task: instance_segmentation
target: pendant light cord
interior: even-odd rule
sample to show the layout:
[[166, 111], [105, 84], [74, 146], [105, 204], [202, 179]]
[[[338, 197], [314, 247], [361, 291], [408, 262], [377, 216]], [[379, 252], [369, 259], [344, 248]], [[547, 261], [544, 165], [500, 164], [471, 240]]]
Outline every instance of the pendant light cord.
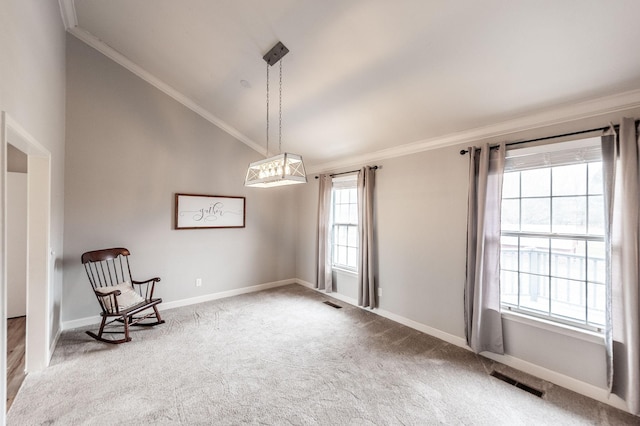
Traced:
[[278, 62], [280, 62], [279, 89], [279, 154], [282, 154], [281, 146], [282, 138], [282, 73], [283, 61], [282, 59]]
[[266, 69], [266, 157], [270, 156], [269, 155], [269, 148], [268, 150], [269, 142], [269, 65], [267, 62]]
[[[283, 71], [282, 60], [280, 60], [279, 79], [279, 112], [278, 135], [278, 153], [281, 154], [282, 152], [281, 146], [282, 142], [282, 79]], [[269, 154], [269, 105], [270, 107], [269, 98], [269, 91], [270, 93], [269, 84], [269, 64], [267, 61], [266, 80], [266, 147], [266, 155], [268, 158]]]

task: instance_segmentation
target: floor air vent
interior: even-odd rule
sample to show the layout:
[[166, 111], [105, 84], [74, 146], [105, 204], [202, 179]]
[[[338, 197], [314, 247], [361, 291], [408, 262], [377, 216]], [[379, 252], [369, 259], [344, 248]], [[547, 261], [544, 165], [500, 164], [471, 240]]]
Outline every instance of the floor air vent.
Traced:
[[490, 375], [494, 377], [512, 385], [516, 387], [526, 391], [538, 397], [542, 397], [544, 394], [544, 392], [531, 387], [525, 384], [521, 383], [516, 380], [496, 371], [492, 371]]
[[337, 309], [341, 309], [343, 307], [329, 301], [324, 301], [323, 303], [327, 305]]

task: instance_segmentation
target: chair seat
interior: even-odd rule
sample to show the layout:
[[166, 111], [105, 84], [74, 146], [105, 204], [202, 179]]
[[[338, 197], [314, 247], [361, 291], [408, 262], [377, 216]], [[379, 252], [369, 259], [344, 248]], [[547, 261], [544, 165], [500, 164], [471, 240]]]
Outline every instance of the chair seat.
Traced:
[[148, 300], [144, 300], [136, 305], [130, 306], [124, 309], [120, 309], [119, 313], [113, 312], [102, 312], [101, 315], [106, 316], [113, 316], [132, 315], [150, 307], [157, 305], [162, 302], [162, 298], [155, 298]]

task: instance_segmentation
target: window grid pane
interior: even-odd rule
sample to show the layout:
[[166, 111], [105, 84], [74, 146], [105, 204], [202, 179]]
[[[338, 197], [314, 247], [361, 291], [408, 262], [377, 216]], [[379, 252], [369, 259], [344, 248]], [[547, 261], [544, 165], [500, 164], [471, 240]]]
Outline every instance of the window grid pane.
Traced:
[[505, 173], [502, 212], [501, 265], [501, 302], [504, 309], [517, 311], [530, 315], [594, 330], [601, 330], [604, 325], [606, 288], [605, 283], [606, 268], [604, 250], [604, 208], [602, 200], [602, 162], [592, 162], [572, 165], [550, 167]]

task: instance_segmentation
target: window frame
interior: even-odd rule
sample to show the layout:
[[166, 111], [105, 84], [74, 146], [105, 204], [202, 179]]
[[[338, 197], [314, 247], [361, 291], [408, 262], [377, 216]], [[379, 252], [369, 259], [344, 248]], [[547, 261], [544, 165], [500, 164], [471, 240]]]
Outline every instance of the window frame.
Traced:
[[[500, 300], [501, 312], [522, 315], [534, 321], [548, 322], [561, 326], [568, 326], [583, 331], [600, 334], [604, 332], [604, 325], [592, 320], [598, 314], [590, 313], [597, 309], [590, 301], [590, 286], [602, 285], [606, 294], [606, 280], [602, 281], [589, 273], [589, 262], [596, 262], [601, 258], [589, 256], [590, 241], [604, 244], [605, 238], [604, 233], [592, 233], [591, 224], [589, 219], [590, 197], [596, 195], [604, 196], [603, 192], [591, 192], [589, 163], [602, 163], [601, 159], [594, 160], [591, 156], [596, 145], [593, 138], [589, 148], [593, 151], [586, 155], [584, 161], [564, 161], [536, 166], [523, 167], [514, 161], [515, 166], [509, 170], [505, 169], [504, 174], [535, 169], [549, 169], [549, 194], [539, 197], [549, 199], [549, 232], [522, 231], [523, 210], [522, 209], [522, 199], [532, 198], [522, 194], [522, 173], [519, 178], [518, 197], [502, 195], [501, 200], [518, 200], [518, 230], [503, 230], [505, 222], [501, 223], [500, 274], [502, 282], [504, 272], [516, 275], [517, 292], [515, 304], [504, 300], [504, 287], [505, 283], [501, 283]], [[585, 201], [585, 233], [554, 232], [553, 200], [558, 198], [567, 197], [583, 197]], [[578, 257], [584, 264], [583, 276], [577, 279], [573, 276], [560, 276], [551, 266], [554, 254], [553, 247], [553, 241], [581, 241], [584, 245], [584, 252]], [[552, 306], [554, 300], [553, 296], [558, 290], [554, 291], [554, 280], [564, 280], [567, 284], [567, 294], [570, 293], [569, 287], [570, 283], [579, 283], [582, 287], [580, 297], [584, 299], [584, 321], [554, 313]], [[553, 168], [580, 163], [586, 164], [585, 173], [585, 194], [553, 195]], [[548, 270], [543, 273], [528, 271], [521, 266], [521, 238], [538, 238], [548, 240]], [[546, 312], [532, 307], [523, 307], [522, 300], [523, 296], [522, 283], [523, 274], [542, 277], [545, 282], [548, 300]], [[502, 241], [504, 237], [516, 238], [515, 269], [503, 265], [504, 258]], [[545, 144], [531, 148], [518, 148], [506, 152], [515, 158], [522, 152], [542, 154], [558, 150], [557, 146]], [[588, 138], [571, 141], [574, 145], [588, 140]], [[606, 256], [604, 257], [604, 267], [606, 270]], [[598, 303], [599, 298], [593, 302]]]
[[[358, 273], [359, 243], [358, 203], [357, 194], [357, 173], [332, 178], [331, 203], [331, 220], [330, 222], [331, 232], [330, 236], [331, 240], [331, 260], [332, 268], [356, 274]], [[355, 221], [338, 222], [336, 219], [336, 211], [338, 205], [351, 207], [355, 207]], [[348, 203], [338, 203], [336, 196], [337, 190], [350, 190], [354, 191], [355, 202], [351, 202], [351, 197]], [[336, 257], [337, 255], [336, 251], [339, 247], [343, 247], [347, 253], [347, 264], [340, 263]], [[346, 244], [340, 244], [337, 240], [337, 234], [340, 228], [345, 228], [345, 232], [347, 241]], [[355, 249], [355, 266], [348, 265], [349, 258], [349, 249]], [[351, 241], [349, 237], [350, 234], [349, 229], [355, 229], [355, 243], [349, 244]]]

